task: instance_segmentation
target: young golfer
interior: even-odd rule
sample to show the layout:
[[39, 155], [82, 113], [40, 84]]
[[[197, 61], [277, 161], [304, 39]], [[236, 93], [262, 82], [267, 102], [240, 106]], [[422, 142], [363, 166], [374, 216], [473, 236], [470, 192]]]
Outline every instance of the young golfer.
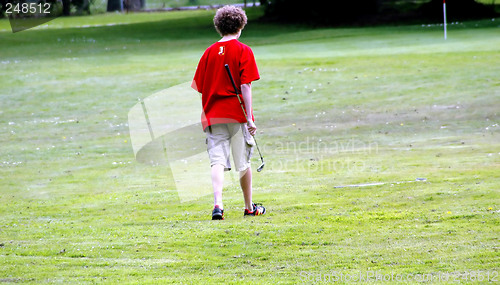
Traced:
[[[252, 50], [246, 45], [238, 41], [242, 30], [248, 21], [243, 9], [232, 6], [225, 6], [217, 10], [214, 20], [215, 28], [222, 38], [207, 49], [200, 60], [191, 86], [202, 94], [203, 113], [202, 118], [202, 125], [207, 137], [207, 148], [211, 165], [211, 175], [214, 194], [214, 208], [212, 212], [212, 220], [224, 220], [224, 210], [222, 195], [224, 172], [231, 170], [230, 155], [231, 151], [235, 167], [240, 175], [240, 183], [243, 193], [245, 205], [244, 216], [251, 216], [262, 215], [266, 213], [265, 208], [252, 202], [252, 174], [250, 163], [254, 142], [253, 136], [257, 129], [253, 118], [251, 83], [260, 78]], [[236, 94], [228, 74], [225, 69], [225, 63], [228, 65], [239, 92]], [[248, 119], [245, 115], [236, 96], [241, 97]]]

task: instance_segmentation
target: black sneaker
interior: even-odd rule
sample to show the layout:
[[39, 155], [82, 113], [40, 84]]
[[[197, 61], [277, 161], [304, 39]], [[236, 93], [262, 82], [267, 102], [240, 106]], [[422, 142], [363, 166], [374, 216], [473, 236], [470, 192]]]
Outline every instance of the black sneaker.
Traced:
[[224, 210], [220, 209], [218, 205], [216, 205], [213, 210], [212, 215], [212, 220], [224, 220], [223, 214], [224, 216]]
[[256, 205], [258, 204], [253, 203], [252, 206], [253, 207], [252, 211], [245, 209], [244, 214], [244, 216], [254, 216], [263, 215], [267, 212], [266, 211], [265, 207], [261, 206], [263, 205], [261, 204]]

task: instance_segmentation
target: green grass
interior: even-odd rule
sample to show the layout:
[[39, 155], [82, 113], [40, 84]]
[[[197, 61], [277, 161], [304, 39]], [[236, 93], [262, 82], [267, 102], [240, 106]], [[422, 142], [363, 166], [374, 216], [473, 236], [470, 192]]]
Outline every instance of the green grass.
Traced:
[[[263, 79], [254, 84], [254, 108], [260, 132], [258, 138], [266, 160], [266, 170], [254, 174], [254, 199], [267, 205], [268, 215], [247, 220], [242, 217], [242, 194], [234, 184], [224, 190], [226, 221], [210, 222], [212, 196], [181, 203], [173, 189], [168, 169], [139, 164], [134, 160], [127, 124], [127, 113], [137, 100], [174, 85], [190, 81], [203, 50], [218, 38], [211, 25], [212, 10], [174, 13], [118, 14], [56, 19], [45, 26], [12, 35], [7, 21], [0, 20], [0, 133], [0, 281], [42, 283], [250, 283], [269, 284], [302, 282], [304, 278], [335, 271], [352, 274], [377, 270], [383, 274], [434, 274], [480, 270], [484, 273], [500, 270], [499, 241], [500, 134], [499, 129], [500, 19], [469, 22], [449, 26], [448, 40], [444, 42], [440, 26], [413, 26], [321, 29], [250, 22], [240, 39], [253, 47]], [[385, 181], [385, 185], [339, 188], [335, 186]], [[258, 11], [249, 11], [251, 20], [259, 16]], [[426, 178], [427, 182], [410, 182], [418, 177]]]

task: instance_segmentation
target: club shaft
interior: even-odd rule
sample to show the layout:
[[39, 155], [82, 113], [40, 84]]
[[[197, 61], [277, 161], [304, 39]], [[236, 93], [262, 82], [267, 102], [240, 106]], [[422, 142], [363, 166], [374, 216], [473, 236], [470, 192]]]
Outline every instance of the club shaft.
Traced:
[[245, 117], [247, 120], [248, 123], [248, 119], [249, 120], [246, 112], [242, 102], [240, 98], [238, 90], [233, 78], [230, 70], [228, 64], [225, 64], [225, 67], [228, 74], [231, 82], [232, 84], [239, 102]]
[[[241, 107], [244, 115], [248, 123], [249, 119], [246, 112], [242, 102], [240, 98], [239, 93], [237, 88], [230, 70], [228, 64], [225, 64], [225, 68], [227, 72], [234, 89], [235, 92]], [[263, 157], [261, 153], [256, 139], [255, 140], [255, 136], [252, 135], [253, 137], [258, 151], [262, 162], [263, 162]]]

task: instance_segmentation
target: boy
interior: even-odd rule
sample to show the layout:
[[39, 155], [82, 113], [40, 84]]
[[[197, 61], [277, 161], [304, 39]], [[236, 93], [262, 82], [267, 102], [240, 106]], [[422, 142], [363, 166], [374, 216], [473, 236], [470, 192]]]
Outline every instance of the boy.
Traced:
[[[253, 216], [266, 214], [265, 208], [252, 202], [252, 174], [250, 166], [250, 160], [254, 143], [253, 137], [257, 128], [253, 120], [251, 82], [260, 79], [253, 52], [248, 46], [238, 41], [242, 30], [248, 21], [243, 9], [232, 6], [225, 6], [217, 10], [214, 20], [215, 28], [222, 38], [207, 49], [200, 60], [193, 80], [192, 87], [202, 94], [203, 113], [201, 118], [204, 131], [207, 137], [207, 148], [211, 164], [211, 175], [214, 194], [214, 208], [212, 212], [212, 220], [224, 220], [224, 209], [222, 199], [222, 192], [224, 176], [224, 171], [229, 171], [231, 168], [229, 151], [231, 150], [235, 166], [240, 175], [240, 185], [242, 189], [245, 203], [244, 216]], [[233, 86], [225, 69], [224, 64], [228, 64], [236, 85], [240, 88], [239, 95], [235, 93]], [[236, 95], [241, 97], [248, 119], [244, 114]]]

